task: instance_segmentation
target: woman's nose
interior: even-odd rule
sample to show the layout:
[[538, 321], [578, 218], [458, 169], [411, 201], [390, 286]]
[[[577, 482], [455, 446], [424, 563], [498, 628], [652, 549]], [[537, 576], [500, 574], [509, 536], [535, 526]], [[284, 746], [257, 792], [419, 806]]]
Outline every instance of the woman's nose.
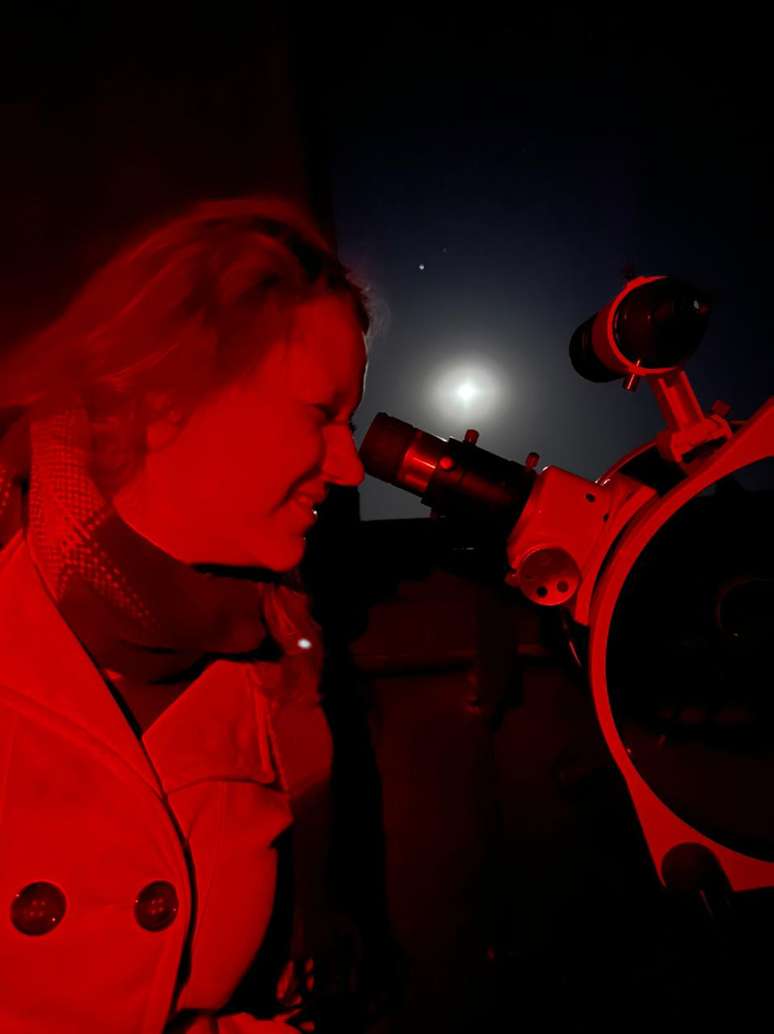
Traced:
[[326, 480], [342, 485], [355, 487], [363, 482], [365, 475], [365, 470], [350, 432], [347, 428], [341, 436], [337, 436], [338, 440], [330, 443], [326, 459], [325, 472]]

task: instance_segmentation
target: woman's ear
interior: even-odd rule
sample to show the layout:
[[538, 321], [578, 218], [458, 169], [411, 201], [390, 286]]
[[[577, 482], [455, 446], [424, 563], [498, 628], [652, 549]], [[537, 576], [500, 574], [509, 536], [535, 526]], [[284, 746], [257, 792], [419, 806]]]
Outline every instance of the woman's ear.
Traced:
[[154, 452], [163, 449], [172, 443], [180, 432], [181, 428], [181, 422], [159, 417], [147, 425], [145, 434], [147, 450]]
[[146, 448], [150, 451], [156, 451], [169, 445], [178, 435], [184, 422], [184, 414], [182, 409], [172, 404], [172, 398], [168, 392], [150, 392], [146, 397], [146, 411], [151, 414], [145, 429]]

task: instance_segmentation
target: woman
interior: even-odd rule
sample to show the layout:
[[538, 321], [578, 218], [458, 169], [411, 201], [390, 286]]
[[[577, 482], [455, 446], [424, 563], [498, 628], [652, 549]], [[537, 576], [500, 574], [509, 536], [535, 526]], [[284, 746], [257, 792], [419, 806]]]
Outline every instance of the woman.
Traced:
[[310, 221], [286, 202], [247, 199], [203, 204], [127, 249], [96, 274], [59, 320], [0, 360], [0, 410], [18, 417], [3, 439], [0, 455], [0, 929], [0, 1030], [5, 1034], [150, 1034], [179, 1031], [237, 1034], [286, 1029], [281, 1022], [228, 1013], [228, 1000], [261, 944], [271, 913], [275, 881], [275, 838], [289, 825], [288, 768], [277, 749], [275, 732], [290, 699], [314, 714], [320, 639], [294, 572], [328, 484], [357, 485], [364, 478], [349, 424], [363, 392], [368, 320], [363, 297]]

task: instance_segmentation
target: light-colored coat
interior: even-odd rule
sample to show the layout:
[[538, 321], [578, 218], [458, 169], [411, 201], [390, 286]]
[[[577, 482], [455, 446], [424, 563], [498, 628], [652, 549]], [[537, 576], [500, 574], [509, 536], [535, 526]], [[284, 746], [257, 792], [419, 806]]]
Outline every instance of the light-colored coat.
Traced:
[[[273, 904], [276, 860], [273, 840], [291, 822], [288, 795], [276, 765], [270, 709], [255, 668], [217, 660], [157, 719], [141, 740], [136, 737], [86, 651], [61, 617], [38, 574], [21, 533], [0, 553], [0, 1032], [10, 1034], [161, 1034], [171, 1015], [182, 1009], [203, 1010], [192, 1031], [242, 1034], [286, 1030], [283, 1024], [256, 1020], [246, 1015], [217, 1019], [211, 1015], [227, 1002], [263, 938]], [[21, 932], [12, 920], [11, 905], [22, 889], [40, 880], [62, 891], [67, 906], [60, 923], [41, 936]], [[138, 893], [156, 880], [174, 886], [180, 910], [165, 930], [144, 929], [134, 914]]]

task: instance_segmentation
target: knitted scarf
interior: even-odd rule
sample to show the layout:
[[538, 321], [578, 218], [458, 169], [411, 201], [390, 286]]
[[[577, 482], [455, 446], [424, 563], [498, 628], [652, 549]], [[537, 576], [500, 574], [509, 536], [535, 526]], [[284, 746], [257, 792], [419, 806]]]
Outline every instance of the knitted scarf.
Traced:
[[[264, 568], [183, 564], [125, 524], [88, 472], [91, 429], [85, 411], [76, 407], [36, 421], [19, 418], [0, 440], [0, 550], [21, 528], [25, 535], [33, 562], [60, 614], [113, 688], [121, 684], [122, 701], [142, 730], [215, 658], [261, 663], [260, 668], [274, 669], [268, 681], [277, 693], [287, 689], [278, 661], [290, 661], [291, 681], [309, 684], [319, 667], [320, 629], [311, 617], [298, 570], [283, 575]], [[133, 706], [131, 687], [158, 688], [151, 711]]]

